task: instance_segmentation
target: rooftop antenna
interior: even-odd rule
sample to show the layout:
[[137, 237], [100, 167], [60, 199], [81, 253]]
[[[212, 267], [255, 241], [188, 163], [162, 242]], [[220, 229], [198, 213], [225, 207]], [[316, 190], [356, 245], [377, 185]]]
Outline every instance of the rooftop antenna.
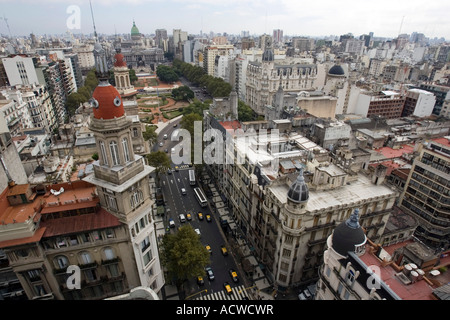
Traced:
[[403, 16], [401, 22], [398, 35], [402, 34], [401, 33], [402, 26], [404, 21], [405, 16]]
[[10, 37], [11, 39], [12, 37], [10, 29], [8, 22], [8, 20], [5, 16], [5, 14], [2, 18], [1, 16], [0, 19], [4, 20], [6, 24]]
[[97, 34], [95, 24], [93, 13], [91, 1], [89, 1], [90, 5], [91, 14], [92, 18], [94, 31], [94, 35], [95, 41], [99, 40], [97, 38]]

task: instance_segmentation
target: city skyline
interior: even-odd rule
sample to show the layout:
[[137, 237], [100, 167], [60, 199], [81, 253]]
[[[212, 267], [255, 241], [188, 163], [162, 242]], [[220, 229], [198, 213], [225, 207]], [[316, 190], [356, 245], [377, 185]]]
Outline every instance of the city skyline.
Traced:
[[[120, 1], [93, 0], [92, 5], [97, 34], [128, 34], [134, 21], [142, 34], [154, 34], [156, 29], [166, 29], [170, 35], [173, 29], [181, 29], [191, 34], [208, 33], [212, 31], [216, 33], [239, 34], [243, 31], [247, 31], [251, 34], [272, 34], [274, 29], [282, 29], [285, 36], [307, 36], [316, 37], [351, 33], [356, 36], [373, 32], [375, 37], [395, 38], [399, 34], [423, 33], [426, 37], [450, 39], [450, 23], [446, 17], [450, 10], [450, 4], [434, 0], [426, 2], [426, 7], [419, 0], [390, 2], [386, 0], [378, 1], [375, 7], [352, 0], [346, 0], [338, 2], [324, 1], [320, 5], [288, 0], [239, 1], [231, 0], [227, 1], [187, 0], [126, 0]], [[0, 35], [26, 36], [32, 33], [39, 35], [63, 34], [69, 30], [72, 34], [90, 34], [94, 32], [89, 0], [44, 0], [36, 4], [28, 0], [11, 1], [5, 0], [0, 13]], [[68, 29], [68, 22], [78, 10], [79, 14], [78, 24]]]

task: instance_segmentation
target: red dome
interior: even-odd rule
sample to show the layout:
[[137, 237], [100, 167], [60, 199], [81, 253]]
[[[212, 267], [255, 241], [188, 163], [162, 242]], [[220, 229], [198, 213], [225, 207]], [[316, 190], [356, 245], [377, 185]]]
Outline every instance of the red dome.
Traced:
[[123, 54], [119, 53], [115, 53], [117, 54], [114, 57], [114, 67], [127, 67], [126, 62], [125, 63]]
[[102, 84], [101, 82], [96, 88], [93, 93], [94, 105], [93, 109], [94, 117], [97, 119], [112, 119], [124, 116], [125, 113], [122, 99], [117, 89], [108, 83]]

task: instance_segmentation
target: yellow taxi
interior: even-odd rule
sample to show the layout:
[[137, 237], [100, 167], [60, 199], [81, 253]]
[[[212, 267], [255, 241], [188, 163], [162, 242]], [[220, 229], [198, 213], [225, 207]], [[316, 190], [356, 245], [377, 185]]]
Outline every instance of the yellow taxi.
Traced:
[[231, 294], [232, 292], [232, 290], [230, 284], [227, 282], [226, 281], [223, 285], [227, 293], [227, 294]]

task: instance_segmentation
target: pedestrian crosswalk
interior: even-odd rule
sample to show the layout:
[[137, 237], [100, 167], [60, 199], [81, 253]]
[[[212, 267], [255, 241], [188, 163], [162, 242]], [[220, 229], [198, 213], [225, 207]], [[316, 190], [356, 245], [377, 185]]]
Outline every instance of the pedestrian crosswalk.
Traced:
[[241, 285], [237, 287], [232, 287], [232, 293], [229, 294], [224, 290], [218, 292], [214, 292], [209, 294], [203, 295], [195, 299], [198, 300], [241, 300], [250, 299], [250, 298], [244, 285]]

